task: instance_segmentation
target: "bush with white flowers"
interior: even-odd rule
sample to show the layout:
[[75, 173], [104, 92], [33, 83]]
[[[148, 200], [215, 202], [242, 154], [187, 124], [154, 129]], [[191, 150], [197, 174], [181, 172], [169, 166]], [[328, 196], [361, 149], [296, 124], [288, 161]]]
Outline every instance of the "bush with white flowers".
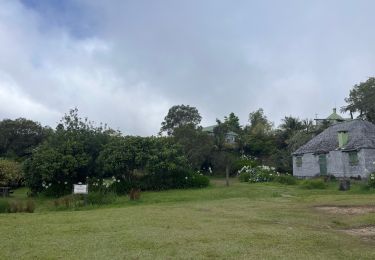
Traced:
[[266, 165], [262, 165], [260, 166], [253, 167], [249, 166], [245, 166], [238, 171], [239, 180], [242, 182], [248, 182], [252, 183], [263, 182], [269, 182], [273, 180], [278, 176], [280, 176], [280, 174], [276, 171], [274, 167], [264, 166]]

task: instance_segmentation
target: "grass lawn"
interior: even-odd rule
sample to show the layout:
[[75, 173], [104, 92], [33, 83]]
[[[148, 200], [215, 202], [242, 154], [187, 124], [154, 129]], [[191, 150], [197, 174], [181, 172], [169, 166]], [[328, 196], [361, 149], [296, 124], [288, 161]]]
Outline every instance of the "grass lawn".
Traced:
[[[344, 214], [322, 211], [315, 207], [323, 205], [360, 205], [375, 206], [375, 193], [361, 191], [355, 185], [350, 192], [338, 192], [336, 183], [324, 190], [306, 190], [298, 186], [290, 186], [272, 183], [260, 184], [239, 183], [233, 180], [230, 187], [225, 187], [223, 180], [213, 180], [210, 188], [196, 190], [177, 190], [161, 192], [144, 192], [139, 202], [129, 202], [126, 197], [121, 197], [113, 205], [102, 207], [87, 207], [77, 211], [53, 211], [52, 201], [45, 199], [38, 199], [36, 213], [0, 214], [0, 259], [169, 259], [180, 258], [193, 259], [215, 258], [259, 259], [375, 259], [375, 236], [357, 236], [345, 233], [347, 229], [375, 225], [375, 213]], [[14, 196], [22, 199], [25, 190], [15, 192]]]

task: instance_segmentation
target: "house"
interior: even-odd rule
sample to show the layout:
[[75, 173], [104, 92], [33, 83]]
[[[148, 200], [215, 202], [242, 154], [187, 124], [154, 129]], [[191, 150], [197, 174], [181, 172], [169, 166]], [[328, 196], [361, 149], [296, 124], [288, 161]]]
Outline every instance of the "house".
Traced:
[[321, 125], [325, 123], [329, 123], [327, 124], [332, 125], [334, 124], [351, 120], [351, 119], [344, 118], [337, 114], [337, 109], [335, 108], [333, 108], [333, 110], [332, 114], [328, 116], [328, 117], [324, 119], [320, 119], [316, 118], [315, 121], [316, 121], [316, 125]]
[[356, 119], [332, 125], [324, 131], [312, 139], [293, 153], [293, 175], [302, 178], [307, 178], [319, 175], [325, 175], [330, 174], [336, 177], [356, 177], [367, 178], [368, 174], [375, 171], [375, 125], [366, 121]]
[[[232, 144], [230, 145], [236, 144], [236, 139], [238, 135], [238, 134], [232, 131], [230, 131], [226, 133], [225, 138], [225, 142], [228, 144]], [[203, 131], [208, 133], [208, 134], [213, 136], [214, 134], [214, 128], [218, 125], [214, 125], [206, 127], [205, 127], [201, 130]]]

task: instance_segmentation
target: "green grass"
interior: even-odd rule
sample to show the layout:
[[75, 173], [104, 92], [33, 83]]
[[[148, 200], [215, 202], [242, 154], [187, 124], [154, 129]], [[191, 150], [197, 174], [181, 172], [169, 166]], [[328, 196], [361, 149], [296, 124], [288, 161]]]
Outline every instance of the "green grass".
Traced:
[[[258, 259], [375, 259], [375, 239], [366, 240], [343, 233], [339, 229], [368, 225], [375, 225], [375, 213], [359, 215], [338, 215], [319, 211], [314, 208], [318, 205], [375, 205], [375, 194], [371, 191], [365, 191], [355, 184], [350, 192], [337, 191], [338, 183], [332, 183], [325, 190], [307, 190], [298, 185], [284, 185], [272, 183], [254, 184], [232, 182], [230, 187], [224, 187], [224, 180], [214, 179], [211, 186], [205, 189], [189, 190], [178, 190], [142, 193], [141, 201], [131, 202], [125, 197], [119, 197], [113, 205], [102, 207], [88, 207], [77, 210], [53, 211], [52, 200], [42, 197], [36, 199], [37, 206], [36, 213], [0, 214], [0, 259], [25, 259], [172, 259], [176, 258], [197, 259], [213, 258]], [[24, 199], [25, 190], [19, 190], [13, 195], [19, 199]]]

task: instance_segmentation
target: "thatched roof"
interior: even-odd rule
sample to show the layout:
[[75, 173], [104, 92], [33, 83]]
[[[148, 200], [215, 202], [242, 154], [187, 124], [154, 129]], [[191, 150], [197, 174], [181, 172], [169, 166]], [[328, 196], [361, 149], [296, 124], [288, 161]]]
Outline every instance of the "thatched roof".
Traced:
[[328, 128], [295, 151], [293, 155], [308, 153], [324, 153], [335, 150], [339, 150], [338, 137], [338, 132], [343, 131], [348, 132], [349, 139], [347, 145], [341, 149], [344, 150], [357, 150], [363, 148], [375, 148], [375, 125], [369, 122], [358, 119], [354, 120], [336, 124]]

